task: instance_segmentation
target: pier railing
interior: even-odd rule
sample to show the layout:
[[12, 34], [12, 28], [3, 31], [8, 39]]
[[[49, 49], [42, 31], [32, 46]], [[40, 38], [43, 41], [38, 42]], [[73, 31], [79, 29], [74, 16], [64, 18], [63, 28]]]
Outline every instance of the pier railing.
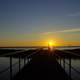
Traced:
[[[26, 59], [33, 55], [37, 53], [40, 49], [38, 49], [34, 52], [33, 52], [29, 55], [25, 56], [22, 58], [21, 57], [21, 55], [18, 55], [18, 59], [17, 57], [18, 61], [17, 62], [13, 64], [13, 56], [11, 55], [22, 53], [23, 53], [27, 50], [23, 50], [9, 53], [0, 55], [0, 57], [8, 56], [9, 60], [9, 66], [1, 71], [0, 70], [0, 75], [8, 71], [9, 71], [10, 76], [9, 79], [10, 80], [12, 80], [13, 76], [13, 69], [18, 63], [18, 72], [20, 72], [21, 68], [21, 62], [22, 60], [21, 59], [23, 59], [24, 63], [24, 67], [27, 63], [25, 63], [30, 61], [30, 59]], [[26, 62], [26, 60], [27, 60], [27, 61]]]
[[[33, 52], [29, 55], [25, 56], [22, 58], [21, 58], [20, 54], [17, 59], [19, 60], [17, 62], [13, 64], [13, 56], [12, 55], [20, 53], [24, 53], [26, 51], [24, 50], [14, 52], [1, 55], [0, 56], [1, 57], [8, 56], [9, 60], [9, 67], [5, 68], [4, 70], [0, 71], [0, 75], [6, 72], [7, 71], [9, 71], [10, 75], [10, 79], [8, 80], [12, 80], [13, 76], [13, 67], [15, 67], [18, 63], [18, 72], [20, 72], [21, 68], [21, 62], [22, 60], [20, 59], [23, 59], [24, 63], [23, 61], [24, 65], [23, 63], [24, 67], [26, 64], [26, 60], [28, 60], [28, 62], [31, 60], [26, 58], [28, 58], [32, 56], [33, 55], [34, 55], [40, 51], [40, 49], [38, 49], [34, 52]], [[71, 80], [72, 76], [72, 70], [73, 70], [78, 74], [80, 75], [80, 71], [79, 71], [75, 68], [72, 66], [72, 61], [71, 56], [68, 56], [68, 62], [67, 62], [65, 57], [61, 57], [60, 55], [56, 54], [55, 55], [55, 56], [58, 61], [61, 66], [63, 66], [64, 70], [66, 69], [66, 63], [68, 65], [69, 69], [69, 73], [68, 73]], [[80, 55], [74, 53], [69, 51], [60, 51], [66, 54], [70, 54], [75, 56], [80, 57]], [[58, 58], [59, 59], [57, 59], [57, 58]], [[62, 62], [63, 62], [63, 63], [62, 64]]]
[[[54, 55], [57, 57], [57, 60], [61, 66], [62, 66], [65, 71], [66, 71], [65, 68], [66, 70], [66, 66], [67, 64], [69, 68], [68, 73], [69, 76], [71, 80], [72, 78], [72, 69], [74, 71], [79, 75], [80, 75], [80, 71], [79, 71], [75, 68], [72, 66], [72, 57], [70, 56], [69, 55], [67, 60], [69, 61], [66, 61], [66, 57], [63, 57], [57, 54]], [[66, 54], [69, 54], [77, 57], [80, 58], [80, 55], [69, 51], [65, 51], [61, 50], [60, 51]]]

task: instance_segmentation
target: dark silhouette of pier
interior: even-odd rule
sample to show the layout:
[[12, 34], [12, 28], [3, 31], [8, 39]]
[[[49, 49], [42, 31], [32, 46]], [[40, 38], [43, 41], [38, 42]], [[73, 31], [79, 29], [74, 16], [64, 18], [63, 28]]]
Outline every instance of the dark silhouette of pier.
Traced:
[[[10, 66], [9, 67], [1, 71], [0, 70], [0, 74], [1, 74], [7, 71], [8, 70], [9, 70], [10, 76], [9, 75], [9, 80], [72, 80], [71, 75], [71, 69], [72, 69], [78, 73], [79, 75], [80, 73], [80, 72], [75, 69], [71, 64], [71, 60], [72, 56], [74, 58], [80, 58], [80, 55], [78, 54], [73, 53], [74, 52], [70, 51], [65, 50], [67, 51], [55, 50], [55, 49], [52, 51], [51, 52], [48, 48], [48, 50], [44, 50], [43, 48], [38, 48], [40, 49], [28, 50], [22, 50], [12, 51], [11, 49], [10, 53], [5, 54], [1, 54], [0, 57], [9, 57], [10, 61], [9, 65], [10, 63]], [[13, 76], [13, 68], [17, 63], [18, 65], [18, 73], [17, 71], [16, 75]], [[65, 71], [65, 65], [66, 63], [69, 67], [69, 70], [68, 73], [69, 71], [68, 75]], [[21, 59], [25, 60], [24, 61], [24, 65], [22, 69], [21, 67]], [[17, 58], [18, 59], [18, 63], [17, 61], [14, 65], [13, 62], [13, 58]], [[68, 64], [65, 60], [66, 57], [69, 61], [69, 62]], [[77, 49], [77, 51], [79, 54], [80, 49]], [[26, 58], [28, 62], [26, 64]], [[62, 59], [63, 63], [61, 61]], [[62, 64], [63, 66], [63, 67], [61, 66]]]
[[35, 54], [28, 57], [29, 58], [31, 59], [27, 65], [26, 64], [22, 70], [20, 70], [20, 71], [14, 78], [14, 80], [70, 80], [69, 77], [59, 64], [56, 60], [56, 59], [54, 55], [55, 53], [50, 52], [46, 50], [41, 50]]

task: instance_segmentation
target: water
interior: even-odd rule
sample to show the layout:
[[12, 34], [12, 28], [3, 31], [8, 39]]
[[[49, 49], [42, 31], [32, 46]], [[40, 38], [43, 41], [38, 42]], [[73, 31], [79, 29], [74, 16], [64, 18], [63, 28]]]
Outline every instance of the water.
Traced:
[[[80, 59], [71, 59], [71, 66], [76, 69], [76, 70], [80, 72]], [[80, 73], [76, 72], [75, 70], [71, 69], [71, 78], [74, 80], [80, 80]], [[76, 49], [80, 49], [80, 46], [76, 47], [56, 47], [56, 49], [61, 50], [69, 50]], [[65, 70], [69, 76], [69, 65], [65, 64]], [[69, 64], [69, 60], [67, 59], [64, 60]], [[63, 60], [61, 60], [61, 64], [63, 68]]]
[[[0, 72], [2, 72], [0, 75], [0, 80], [10, 80], [10, 67], [9, 69], [10, 65], [10, 58], [2, 57], [0, 57]], [[16, 74], [19, 70], [19, 59], [18, 58], [12, 58], [12, 63], [14, 66], [12, 68], [12, 76], [15, 76]], [[21, 59], [20, 58], [21, 62], [20, 64], [21, 64], [20, 68], [23, 68], [24, 64], [24, 60], [22, 59]], [[26, 65], [28, 61], [26, 58]], [[7, 70], [7, 68], [8, 68], [8, 69]], [[4, 70], [5, 70], [5, 71], [4, 72]], [[4, 76], [5, 76], [5, 77], [4, 78]]]
[[[10, 58], [6, 57], [0, 57], [0, 72], [9, 67], [10, 65]], [[16, 75], [16, 74], [19, 70], [19, 59], [17, 58], [13, 58], [12, 60], [12, 64], [16, 64], [15, 63], [17, 64], [13, 66], [12, 70], [12, 74], [13, 76]], [[10, 69], [9, 69], [4, 72], [0, 74], [0, 80], [10, 80]], [[72, 59], [71, 62], [73, 63], [71, 63], [74, 68], [78, 70], [76, 71], [79, 71], [80, 73], [80, 59]], [[74, 80], [80, 80], [80, 74], [76, 73], [73, 69], [71, 69], [72, 73], [71, 71], [71, 76], [73, 79]], [[80, 48], [80, 47], [57, 47], [55, 48], [61, 50], [66, 49], [75, 49]], [[65, 68], [66, 71], [68, 75], [69, 73], [69, 67], [66, 63]], [[22, 58], [21, 60], [21, 67], [22, 69], [24, 65], [24, 61]], [[18, 48], [18, 50], [24, 50], [22, 49], [26, 50], [29, 50], [30, 48], [26, 49], [28, 48]], [[70, 60], [66, 59], [66, 62], [69, 63], [69, 61]], [[61, 60], [62, 66], [63, 68], [63, 60]], [[28, 62], [27, 58], [26, 60], [26, 64]], [[11, 49], [13, 49], [12, 47]], [[16, 47], [15, 49], [17, 49]], [[9, 48], [8, 47], [8, 49], [9, 49]], [[35, 48], [33, 48], [33, 49], [34, 49]], [[32, 49], [32, 48], [31, 48], [31, 49]]]
[[62, 46], [60, 47], [56, 47], [54, 48], [60, 50], [64, 50], [68, 49], [66, 50], [75, 49], [80, 49], [80, 46], [74, 47], [76, 46], [64, 46], [66, 47]]
[[[56, 46], [58, 47], [53, 47], [53, 48], [61, 50], [68, 49], [76, 49], [80, 48], [80, 46], [59, 46], [61, 47]], [[22, 48], [1, 48], [4, 49], [9, 49], [13, 50], [11, 49], [20, 50], [28, 50], [33, 49], [33, 50], [38, 48], [40, 47], [35, 48], [37, 47], [28, 48], [24, 47]], [[46, 49], [47, 49], [47, 47], [43, 48]]]
[[[79, 73], [74, 70], [75, 69], [78, 71], [80, 72], [80, 59], [71, 59], [71, 66], [74, 68], [73, 70], [72, 68], [71, 71], [71, 78], [74, 80], [80, 80], [80, 73]], [[67, 59], [65, 59], [65, 61], [67, 64], [65, 64], [65, 70], [69, 76], [69, 65], [68, 66], [69, 63], [69, 60]], [[64, 69], [63, 63], [63, 59], [61, 59], [61, 65]]]
[[[5, 57], [0, 57], [0, 72], [9, 67], [10, 66], [9, 62], [10, 64], [10, 59]], [[19, 60], [20, 59], [14, 58], [12, 60], [12, 64], [16, 64], [15, 63], [17, 64], [14, 66], [13, 65], [12, 72], [13, 76], [16, 75], [16, 74], [19, 70], [19, 62], [18, 64]], [[0, 80], [10, 80], [10, 69], [7, 70], [1, 74], [0, 75]], [[80, 59], [72, 59], [71, 62], [73, 63], [71, 63], [74, 68], [78, 71], [80, 71]], [[72, 73], [71, 71], [71, 76], [73, 79], [74, 80], [80, 80], [80, 74], [79, 74], [75, 71], [72, 69], [71, 68]], [[69, 73], [69, 67], [66, 63], [65, 65], [65, 69], [67, 73], [68, 75]], [[21, 67], [22, 69], [24, 65], [24, 61], [22, 58], [21, 60]], [[68, 63], [69, 63], [69, 60], [67, 59], [64, 60]], [[62, 68], [63, 66], [63, 60], [61, 60]], [[26, 62], [27, 64], [27, 60], [26, 58]], [[16, 63], [16, 62], [17, 62], [18, 63]], [[4, 76], [5, 76], [5, 77], [4, 78]]]

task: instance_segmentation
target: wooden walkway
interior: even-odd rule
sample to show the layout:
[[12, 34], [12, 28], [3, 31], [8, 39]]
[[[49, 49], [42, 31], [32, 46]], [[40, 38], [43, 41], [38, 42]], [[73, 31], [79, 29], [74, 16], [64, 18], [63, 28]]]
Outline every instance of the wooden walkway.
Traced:
[[38, 52], [38, 54], [34, 55], [31, 57], [31, 61], [26, 65], [24, 67], [14, 78], [13, 80], [70, 80], [68, 76], [62, 68], [58, 63], [55, 58], [54, 56], [50, 56], [49, 54], [50, 53], [45, 51], [42, 51]]

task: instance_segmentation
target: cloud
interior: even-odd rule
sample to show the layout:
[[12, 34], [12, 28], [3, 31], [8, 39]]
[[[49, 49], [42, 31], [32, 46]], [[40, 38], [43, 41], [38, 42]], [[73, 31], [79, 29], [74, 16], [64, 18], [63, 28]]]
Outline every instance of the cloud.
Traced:
[[76, 32], [80, 31], [80, 28], [76, 29], [72, 29], [60, 31], [55, 31], [58, 32]]
[[74, 32], [79, 32], [80, 30], [80, 28], [76, 28], [78, 29], [71, 29], [58, 31], [52, 32], [47, 32], [41, 33], [44, 35], [46, 35], [56, 33], [63, 33]]
[[80, 16], [80, 12], [78, 12], [74, 13], [68, 14], [68, 16], [75, 17]]

